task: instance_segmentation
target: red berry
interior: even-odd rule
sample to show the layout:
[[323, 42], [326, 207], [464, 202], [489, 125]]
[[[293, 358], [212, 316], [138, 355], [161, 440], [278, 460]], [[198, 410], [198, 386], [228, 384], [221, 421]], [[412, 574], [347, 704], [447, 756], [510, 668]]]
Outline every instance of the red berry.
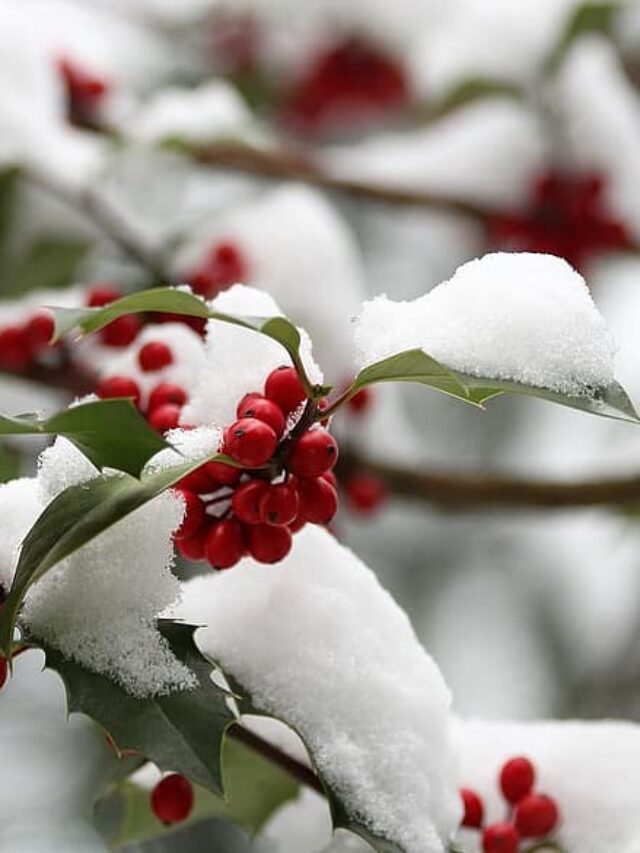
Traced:
[[166, 344], [160, 341], [152, 341], [141, 347], [138, 356], [138, 361], [142, 370], [146, 372], [153, 372], [161, 369], [173, 363], [173, 354], [171, 348]]
[[519, 843], [520, 839], [517, 830], [511, 824], [505, 823], [496, 823], [486, 828], [483, 834], [483, 853], [518, 853]]
[[127, 346], [133, 342], [137, 336], [141, 326], [138, 318], [133, 315], [124, 315], [110, 323], [101, 330], [100, 339], [104, 346], [119, 348]]
[[192, 811], [194, 800], [194, 793], [192, 785], [188, 779], [181, 775], [174, 773], [165, 777], [156, 785], [151, 794], [151, 807], [157, 818], [166, 824], [178, 823], [186, 819]]
[[207, 494], [217, 490], [218, 484], [213, 482], [207, 471], [207, 465], [203, 465], [183, 477], [178, 484], [178, 488], [185, 488], [198, 494]]
[[255, 418], [268, 424], [274, 431], [279, 439], [285, 430], [286, 422], [281, 409], [272, 401], [257, 395], [249, 397], [247, 395], [241, 402], [237, 410], [237, 414], [238, 418]]
[[267, 398], [277, 404], [286, 416], [295, 409], [306, 399], [306, 393], [296, 371], [293, 367], [282, 366], [271, 372], [265, 381], [264, 393]]
[[462, 822], [462, 826], [473, 828], [481, 828], [484, 816], [484, 806], [482, 800], [475, 791], [467, 788], [462, 788], [460, 792], [464, 808], [464, 814]]
[[6, 681], [8, 673], [8, 666], [6, 658], [4, 656], [0, 656], [0, 689], [2, 689]]
[[269, 564], [276, 563], [283, 559], [289, 552], [292, 544], [292, 535], [287, 527], [277, 527], [266, 524], [258, 524], [247, 528], [248, 549], [252, 557], [259, 562]]
[[176, 547], [179, 553], [188, 560], [197, 561], [202, 561], [205, 557], [205, 548], [208, 536], [211, 526], [208, 522], [208, 518], [206, 518], [197, 532], [188, 537], [176, 540]]
[[212, 567], [220, 570], [230, 568], [236, 564], [245, 553], [245, 544], [243, 527], [236, 519], [225, 519], [214, 522], [207, 536], [205, 547], [205, 556]]
[[293, 446], [289, 459], [289, 463], [292, 473], [302, 477], [318, 477], [332, 469], [338, 458], [338, 445], [334, 438], [323, 428], [316, 428], [303, 433]]
[[363, 388], [350, 398], [347, 404], [349, 409], [353, 414], [360, 415], [370, 408], [372, 401], [372, 394], [371, 390], [367, 388]]
[[32, 357], [26, 332], [25, 327], [15, 326], [8, 326], [0, 331], [0, 366], [10, 370], [14, 370], [18, 371], [23, 370], [30, 365]]
[[539, 837], [549, 835], [557, 825], [559, 820], [559, 811], [555, 801], [551, 798], [542, 794], [530, 794], [519, 801], [515, 809], [514, 822], [521, 835], [525, 837]]
[[174, 534], [174, 538], [177, 540], [188, 538], [194, 535], [200, 529], [206, 518], [205, 508], [203, 503], [195, 493], [186, 489], [176, 489], [178, 496], [182, 498], [185, 506], [185, 512], [181, 524]]
[[268, 424], [254, 418], [244, 418], [238, 420], [225, 430], [225, 441], [224, 450], [235, 460], [242, 465], [251, 468], [259, 466], [267, 462], [274, 454], [277, 444], [277, 437], [275, 432]]
[[237, 482], [242, 472], [239, 468], [233, 466], [222, 462], [213, 461], [206, 464], [206, 470], [209, 477], [214, 481], [216, 485], [232, 485]]
[[505, 798], [509, 803], [514, 804], [531, 792], [535, 779], [535, 772], [534, 767], [530, 760], [524, 757], [515, 757], [506, 762], [503, 766], [500, 773], [500, 787]]
[[91, 286], [86, 295], [85, 302], [88, 307], [103, 307], [115, 301], [120, 298], [122, 294], [119, 288], [114, 285], [108, 284], [98, 283]]
[[25, 333], [29, 348], [36, 352], [47, 347], [50, 343], [54, 333], [54, 320], [50, 313], [45, 311], [40, 311], [32, 316], [27, 322], [25, 326]]
[[262, 522], [263, 518], [261, 508], [261, 500], [268, 488], [268, 484], [259, 479], [251, 479], [237, 486], [234, 492], [232, 499], [232, 508], [234, 513], [239, 520], [248, 524], [257, 524]]
[[298, 492], [294, 484], [289, 482], [270, 484], [261, 498], [260, 505], [263, 521], [270, 525], [279, 526], [287, 525], [293, 522], [297, 517], [300, 503]]
[[184, 389], [175, 383], [163, 382], [156, 386], [150, 393], [148, 405], [148, 410], [151, 411], [160, 406], [169, 403], [179, 406], [183, 406], [187, 401], [187, 395]]
[[338, 506], [338, 500], [336, 490], [324, 476], [318, 478], [300, 479], [298, 483], [298, 491], [300, 499], [300, 515], [307, 521], [318, 524], [328, 524], [336, 514]]
[[136, 382], [131, 378], [124, 376], [113, 376], [100, 381], [96, 389], [97, 396], [103, 399], [107, 399], [129, 397], [133, 397], [135, 405], [139, 405], [140, 399], [140, 389]]
[[333, 471], [329, 471], [321, 476], [336, 489], [338, 484], [337, 481], [337, 477]]
[[348, 504], [353, 511], [365, 514], [375, 511], [385, 502], [387, 491], [384, 482], [376, 475], [365, 472], [359, 472], [348, 477], [344, 484], [345, 494]]
[[179, 426], [181, 408], [174, 404], [168, 403], [157, 407], [152, 411], [149, 417], [149, 423], [153, 429], [162, 434]]
[[289, 531], [293, 534], [297, 533], [300, 530], [306, 525], [308, 520], [300, 510], [298, 515], [294, 521], [288, 525]]

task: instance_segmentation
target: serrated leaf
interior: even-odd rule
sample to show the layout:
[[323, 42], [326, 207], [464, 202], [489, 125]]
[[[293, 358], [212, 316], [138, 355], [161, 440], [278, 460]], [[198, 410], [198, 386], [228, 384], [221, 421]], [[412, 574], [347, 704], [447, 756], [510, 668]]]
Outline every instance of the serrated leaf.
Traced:
[[418, 348], [401, 352], [365, 367], [356, 377], [351, 387], [354, 393], [369, 385], [381, 382], [408, 382], [422, 384], [469, 403], [480, 406], [484, 399], [499, 393], [487, 390], [487, 396], [478, 388], [473, 395], [457, 373], [436, 361], [422, 350]]
[[548, 74], [556, 71], [568, 51], [577, 39], [589, 33], [610, 33], [612, 27], [614, 16], [620, 7], [618, 3], [608, 2], [585, 2], [572, 10], [559, 39], [546, 62], [545, 69]]
[[[64, 490], [43, 511], [25, 538], [11, 588], [0, 614], [0, 652], [9, 657], [18, 612], [27, 590], [53, 567], [101, 533], [178, 482], [183, 477], [208, 460], [202, 459], [162, 471], [143, 474], [140, 480], [123, 473], [99, 477]], [[230, 462], [229, 458], [217, 453], [209, 459]]]
[[224, 732], [237, 719], [228, 706], [226, 692], [211, 681], [212, 666], [199, 652], [193, 641], [195, 627], [162, 619], [157, 626], [167, 640], [174, 655], [196, 675], [199, 684], [195, 688], [141, 699], [134, 697], [106, 676], [92, 672], [45, 644], [38, 643], [46, 654], [46, 666], [60, 674], [65, 684], [69, 712], [84, 713], [99, 724], [111, 737], [119, 750], [132, 750], [153, 761], [163, 770], [172, 770], [182, 774], [207, 789], [219, 794], [223, 792], [221, 754]]
[[109, 467], [138, 476], [146, 462], [157, 453], [169, 446], [150, 426], [131, 401], [123, 399], [111, 399], [91, 402], [75, 406], [46, 419], [41, 419], [32, 414], [15, 417], [0, 415], [0, 435], [62, 435], [71, 440], [86, 457], [99, 469]]
[[296, 327], [284, 317], [261, 318], [242, 317], [210, 310], [203, 300], [183, 290], [172, 288], [154, 288], [123, 297], [102, 308], [88, 308], [74, 309], [50, 307], [54, 315], [56, 340], [77, 329], [83, 334], [94, 333], [125, 314], [144, 312], [164, 312], [215, 320], [247, 328], [273, 339], [286, 349], [307, 387], [309, 393], [312, 389], [305, 377], [300, 355], [300, 335]]
[[368, 366], [357, 375], [350, 389], [351, 394], [370, 384], [387, 381], [404, 382], [413, 382], [425, 385], [469, 403], [480, 406], [489, 400], [504, 393], [512, 393], [540, 398], [567, 407], [604, 417], [639, 423], [640, 418], [626, 392], [616, 381], [605, 388], [594, 389], [581, 395], [571, 395], [512, 381], [473, 376], [456, 371], [438, 362], [420, 349], [412, 349], [392, 356]]
[[[218, 796], [197, 785], [194, 788], [194, 808], [188, 819], [181, 824], [181, 829], [214, 818], [226, 819], [241, 826], [253, 835], [257, 833], [276, 810], [299, 794], [299, 785], [286, 773], [274, 764], [236, 740], [226, 736], [223, 741], [222, 760], [225, 798]], [[173, 833], [175, 828], [166, 826], [155, 816], [150, 807], [150, 792], [128, 781], [113, 795], [121, 800], [123, 819], [114, 842], [119, 846], [132, 841], [141, 842]]]

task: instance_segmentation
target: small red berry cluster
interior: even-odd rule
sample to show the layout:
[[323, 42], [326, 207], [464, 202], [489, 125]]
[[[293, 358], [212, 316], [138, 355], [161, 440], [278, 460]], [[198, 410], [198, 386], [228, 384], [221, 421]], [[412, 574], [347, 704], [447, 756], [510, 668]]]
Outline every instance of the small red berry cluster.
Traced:
[[[516, 757], [507, 761], [502, 767], [499, 778], [500, 789], [507, 804], [509, 812], [507, 820], [491, 824], [483, 829], [482, 842], [484, 853], [518, 853], [522, 839], [534, 839], [540, 841], [547, 838], [558, 826], [560, 815], [557, 803], [551, 797], [534, 791], [535, 777], [535, 768], [531, 761], [524, 757]], [[461, 793], [464, 809], [463, 826], [471, 828], [482, 829], [484, 824], [484, 805], [480, 796], [472, 789], [462, 788]]]
[[338, 501], [332, 469], [338, 457], [338, 445], [326, 428], [315, 424], [318, 408], [308, 397], [295, 369], [284, 366], [275, 370], [268, 376], [262, 393], [254, 392], [244, 395], [237, 408], [237, 420], [225, 429], [222, 451], [242, 468], [216, 461], [207, 463], [185, 477], [177, 487], [187, 507], [181, 527], [175, 535], [177, 548], [187, 559], [208, 561], [214, 569], [229, 569], [248, 553], [260, 563], [277, 563], [288, 554], [292, 543], [292, 535], [308, 523], [328, 525], [337, 510]]
[[8, 371], [17, 372], [23, 371], [39, 360], [49, 346], [54, 330], [54, 322], [52, 316], [45, 308], [37, 311], [21, 323], [14, 323], [6, 326], [0, 330], [0, 367]]
[[246, 259], [234, 243], [227, 241], [216, 244], [211, 248], [199, 264], [187, 273], [185, 277], [194, 292], [209, 300], [235, 283], [247, 281], [248, 275], [248, 267]]
[[89, 126], [93, 125], [102, 104], [111, 87], [109, 82], [104, 78], [97, 75], [68, 57], [64, 56], [57, 61], [58, 72], [65, 86], [67, 101], [67, 111], [70, 122], [80, 126]]
[[304, 77], [298, 81], [296, 86], [289, 96], [284, 109], [284, 119], [299, 131], [310, 133], [323, 132], [345, 124], [350, 124], [384, 114], [402, 106], [407, 102], [409, 95], [408, 83], [403, 67], [376, 46], [358, 37], [344, 38], [319, 55]]
[[194, 790], [190, 781], [185, 777], [176, 773], [171, 773], [159, 781], [153, 789], [150, 796], [151, 809], [157, 818], [164, 824], [168, 826], [186, 820], [192, 812], [194, 804]]
[[605, 183], [601, 176], [594, 174], [575, 175], [549, 171], [535, 181], [528, 203], [522, 211], [496, 216], [489, 221], [488, 230], [489, 242], [497, 247], [513, 250], [541, 252], [563, 257], [579, 270], [583, 270], [591, 258], [599, 252], [630, 249], [630, 237], [624, 224], [607, 211], [604, 197]]

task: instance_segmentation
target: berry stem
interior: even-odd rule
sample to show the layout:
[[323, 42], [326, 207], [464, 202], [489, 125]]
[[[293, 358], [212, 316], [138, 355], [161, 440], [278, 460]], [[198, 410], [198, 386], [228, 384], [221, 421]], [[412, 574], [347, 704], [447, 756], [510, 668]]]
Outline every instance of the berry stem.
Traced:
[[340, 395], [325, 409], [317, 412], [315, 419], [316, 421], [323, 420], [332, 416], [337, 411], [362, 389], [353, 383]]

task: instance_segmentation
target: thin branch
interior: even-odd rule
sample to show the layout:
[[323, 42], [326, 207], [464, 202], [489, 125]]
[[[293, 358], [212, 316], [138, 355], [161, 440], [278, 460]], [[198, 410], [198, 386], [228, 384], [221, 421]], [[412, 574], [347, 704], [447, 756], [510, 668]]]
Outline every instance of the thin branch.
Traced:
[[467, 216], [484, 221], [495, 213], [491, 210], [472, 203], [428, 192], [367, 182], [332, 174], [310, 160], [295, 152], [258, 149], [241, 144], [224, 144], [220, 143], [204, 148], [190, 148], [189, 153], [200, 162], [212, 167], [277, 179], [298, 180], [328, 190], [335, 190], [358, 199], [390, 205], [431, 207]]
[[234, 724], [228, 730], [227, 735], [242, 743], [279, 767], [302, 784], [314, 790], [321, 795], [325, 796], [325, 791], [320, 781], [316, 775], [308, 766], [285, 753], [263, 738], [239, 724]]
[[342, 451], [338, 467], [338, 475], [344, 477], [355, 471], [366, 471], [379, 477], [392, 495], [431, 504], [452, 511], [476, 511], [491, 508], [532, 510], [605, 506], [618, 506], [640, 504], [640, 475], [623, 478], [583, 480], [574, 482], [530, 480], [490, 474], [478, 474], [459, 472], [436, 472], [420, 471], [366, 458], [351, 450]]

